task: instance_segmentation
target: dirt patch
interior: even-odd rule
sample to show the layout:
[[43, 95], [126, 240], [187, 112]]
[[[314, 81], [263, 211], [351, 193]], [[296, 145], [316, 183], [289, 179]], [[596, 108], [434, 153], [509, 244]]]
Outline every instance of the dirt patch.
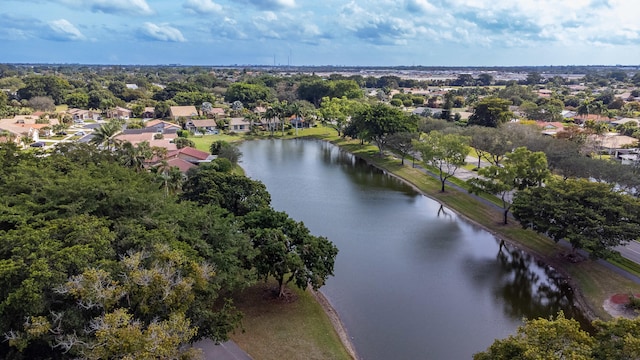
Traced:
[[344, 326], [337, 313], [328, 300], [320, 291], [316, 291], [309, 289], [317, 301], [322, 307], [329, 318], [343, 345], [351, 357], [355, 360], [360, 359], [357, 354], [354, 346]]
[[[633, 319], [637, 317], [638, 313], [633, 309], [629, 305], [630, 301], [629, 298], [629, 294], [615, 294], [610, 297], [603, 302], [603, 308], [613, 317], [621, 317], [629, 319]], [[639, 297], [640, 293], [634, 296]]]

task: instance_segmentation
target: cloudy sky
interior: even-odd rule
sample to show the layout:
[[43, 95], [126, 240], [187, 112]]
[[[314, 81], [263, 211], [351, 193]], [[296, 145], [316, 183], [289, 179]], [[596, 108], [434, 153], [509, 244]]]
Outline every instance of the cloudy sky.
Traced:
[[634, 0], [356, 0], [348, 1], [326, 0], [0, 0], [0, 62], [117, 64], [258, 65], [296, 65], [399, 65], [460, 66], [626, 64], [640, 64], [640, 1]]

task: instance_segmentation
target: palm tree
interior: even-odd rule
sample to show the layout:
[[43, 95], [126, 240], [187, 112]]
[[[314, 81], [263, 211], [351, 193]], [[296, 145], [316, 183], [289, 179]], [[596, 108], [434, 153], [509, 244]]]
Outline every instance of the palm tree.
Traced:
[[295, 131], [296, 137], [298, 134], [298, 128], [302, 119], [302, 114], [303, 110], [299, 103], [292, 103], [289, 108], [289, 111], [293, 114], [291, 115], [295, 115]]
[[111, 150], [111, 146], [115, 144], [115, 140], [113, 138], [116, 134], [120, 132], [121, 128], [120, 122], [116, 121], [112, 121], [102, 125], [93, 132], [93, 136], [91, 142], [97, 145], [107, 144], [107, 150]]
[[271, 135], [272, 137], [274, 132], [274, 127], [272, 123], [272, 121], [276, 119], [277, 118], [279, 113], [278, 113], [277, 109], [273, 106], [266, 110], [265, 115]]
[[129, 142], [125, 142], [118, 150], [121, 164], [127, 167], [133, 168], [137, 172], [141, 172], [144, 168], [145, 161], [151, 158], [154, 155], [148, 142], [144, 141], [145, 142], [139, 143], [137, 147]]

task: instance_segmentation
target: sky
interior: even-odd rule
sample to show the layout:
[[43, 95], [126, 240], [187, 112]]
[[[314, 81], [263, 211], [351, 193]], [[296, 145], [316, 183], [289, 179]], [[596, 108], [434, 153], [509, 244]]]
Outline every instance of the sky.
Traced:
[[282, 65], [389, 66], [526, 66], [549, 65], [640, 65], [640, 0], [357, 0], [347, 1], [325, 0], [0, 0], [0, 63], [79, 63], [83, 64]]

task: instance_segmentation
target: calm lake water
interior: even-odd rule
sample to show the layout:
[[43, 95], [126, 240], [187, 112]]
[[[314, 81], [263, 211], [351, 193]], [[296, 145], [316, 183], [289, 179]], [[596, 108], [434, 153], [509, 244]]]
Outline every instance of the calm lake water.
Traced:
[[525, 254], [510, 248], [500, 248], [498, 240], [491, 234], [459, 217], [433, 200], [421, 195], [403, 183], [328, 143], [314, 140], [263, 140], [246, 142], [241, 145], [243, 167], [249, 177], [262, 181], [271, 193], [273, 207], [304, 223], [314, 234], [328, 237], [339, 249], [334, 275], [321, 290], [335, 307], [346, 327], [359, 355], [364, 359], [470, 359], [474, 353], [484, 350], [497, 338], [503, 338], [515, 332], [523, 317], [549, 317], [562, 308], [568, 317], [575, 316], [570, 292], [554, 273]]

